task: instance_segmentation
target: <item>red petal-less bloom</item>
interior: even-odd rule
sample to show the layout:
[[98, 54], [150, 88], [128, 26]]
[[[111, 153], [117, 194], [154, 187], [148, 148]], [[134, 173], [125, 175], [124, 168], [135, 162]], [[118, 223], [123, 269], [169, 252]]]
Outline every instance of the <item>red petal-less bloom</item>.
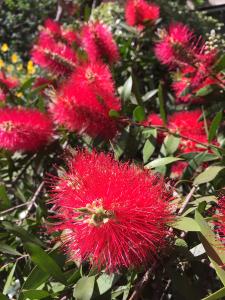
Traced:
[[1, 87], [2, 89], [7, 91], [8, 89], [12, 89], [17, 87], [19, 84], [19, 80], [17, 78], [13, 77], [10, 76], [5, 74], [4, 72], [0, 72], [0, 81]]
[[[196, 110], [192, 111], [183, 111], [177, 112], [170, 116], [169, 119], [169, 129], [182, 135], [189, 138], [196, 140], [201, 143], [207, 143], [208, 142], [204, 127], [204, 122], [202, 121], [198, 121], [201, 115], [201, 110]], [[207, 149], [198, 144], [197, 143], [184, 138], [181, 138], [179, 149], [180, 151], [185, 153], [192, 152], [206, 151]]]
[[80, 133], [84, 132], [94, 137], [99, 136], [109, 139], [116, 135], [117, 129], [116, 121], [109, 117], [109, 112], [111, 109], [120, 110], [120, 103], [118, 98], [114, 94], [113, 82], [108, 67], [102, 64], [96, 63], [82, 66], [78, 68], [71, 77], [70, 79], [58, 93], [56, 99], [50, 107], [50, 110], [56, 123], [62, 124], [72, 131], [76, 131]]
[[171, 168], [171, 172], [173, 176], [173, 177], [177, 178], [181, 177], [185, 169], [188, 165], [188, 163], [184, 161], [180, 161], [173, 163]]
[[119, 53], [118, 48], [109, 29], [104, 25], [98, 22], [94, 23], [91, 23], [87, 25], [84, 26], [82, 31], [81, 38], [81, 43], [85, 51], [87, 52], [89, 60], [93, 62], [100, 60], [102, 60], [108, 63], [113, 63], [119, 60]]
[[193, 39], [194, 35], [187, 26], [181, 23], [175, 23], [170, 25], [168, 32], [166, 30], [162, 30], [160, 34], [160, 41], [156, 44], [155, 49], [155, 54], [158, 59], [162, 63], [166, 65], [173, 66], [181, 64], [187, 64], [191, 62], [190, 60], [193, 59], [193, 51], [196, 50], [196, 54], [199, 53], [199, 49], [198, 52], [193, 45]]
[[65, 44], [60, 42], [56, 42], [51, 36], [44, 34], [40, 34], [38, 42], [34, 47], [32, 51], [32, 59], [34, 62], [42, 67], [47, 69], [55, 74], [59, 75], [63, 75], [70, 74], [76, 66], [77, 57], [74, 51], [70, 47]]
[[78, 152], [69, 163], [69, 169], [58, 181], [52, 190], [53, 208], [56, 213], [55, 217], [60, 220], [50, 231], [64, 230], [62, 238], [66, 251], [72, 259], [90, 260], [91, 265], [99, 269], [105, 268], [109, 272], [115, 272], [125, 268], [139, 268], [144, 265], [153, 263], [156, 259], [161, 248], [167, 246], [166, 237], [168, 233], [167, 222], [173, 220], [171, 209], [171, 193], [167, 189], [163, 179], [150, 172], [128, 164], [115, 161], [110, 155], [84, 152]]
[[6, 149], [12, 151], [35, 151], [49, 142], [52, 137], [53, 131], [52, 124], [48, 116], [36, 110], [31, 110], [19, 108], [5, 108], [0, 110], [0, 148]]
[[62, 34], [61, 27], [59, 23], [49, 18], [46, 21], [45, 19], [43, 30], [50, 35], [51, 35], [55, 38], [60, 38]]
[[149, 4], [144, 0], [128, 0], [126, 4], [125, 11], [125, 16], [127, 24], [131, 26], [137, 26], [141, 31], [145, 26], [147, 21], [154, 22], [159, 18], [160, 9], [157, 5], [153, 3]]

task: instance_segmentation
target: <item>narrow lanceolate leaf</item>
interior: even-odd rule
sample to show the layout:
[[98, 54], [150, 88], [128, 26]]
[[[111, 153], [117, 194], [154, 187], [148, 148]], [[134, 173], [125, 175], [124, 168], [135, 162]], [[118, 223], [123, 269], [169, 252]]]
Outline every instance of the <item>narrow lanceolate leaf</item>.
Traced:
[[1, 293], [0, 294], [0, 300], [8, 300], [10, 299]]
[[145, 118], [145, 112], [143, 107], [142, 106], [138, 106], [134, 109], [133, 113], [133, 117], [136, 122], [140, 122], [144, 120]]
[[224, 296], [225, 298], [225, 287], [221, 289], [212, 294], [207, 297], [206, 297], [203, 299], [201, 300], [212, 300], [223, 299]]
[[50, 274], [45, 272], [42, 270], [37, 266], [35, 266], [30, 273], [27, 278], [25, 282], [24, 281], [23, 289], [35, 289], [39, 287], [42, 283], [47, 282], [47, 281], [50, 276]]
[[222, 171], [225, 167], [223, 166], [210, 166], [204, 171], [198, 175], [195, 179], [193, 183], [195, 185], [199, 185], [205, 183], [207, 183], [211, 181], [216, 178], [216, 177], [220, 171]]
[[41, 299], [45, 298], [49, 296], [49, 293], [47, 291], [43, 290], [28, 290], [23, 292], [23, 298], [26, 299], [34, 300]]
[[210, 127], [208, 137], [208, 141], [211, 142], [216, 135], [217, 131], [222, 120], [223, 113], [221, 111], [217, 113], [212, 122]]
[[149, 159], [153, 153], [155, 149], [155, 145], [148, 139], [145, 143], [143, 150], [143, 159], [144, 163], [147, 163]]
[[96, 279], [95, 276], [92, 276], [88, 277], [84, 277], [79, 280], [75, 286], [74, 290], [73, 295], [74, 296], [76, 300], [90, 300], [92, 297], [94, 291], [95, 279]]
[[164, 104], [164, 100], [163, 91], [162, 85], [160, 82], [158, 89], [158, 94], [160, 109], [160, 115], [164, 123], [165, 125], [166, 123], [166, 113]]
[[200, 228], [198, 224], [194, 219], [187, 217], [177, 217], [175, 222], [169, 225], [172, 227], [179, 230], [188, 232], [191, 231], [200, 231]]
[[208, 224], [199, 212], [196, 209], [195, 214], [195, 219], [199, 226], [201, 231], [199, 234], [199, 237], [214, 268], [218, 276], [224, 285], [225, 285], [225, 272], [224, 268], [225, 262], [225, 256], [224, 245], [218, 240]]
[[8, 276], [5, 284], [3, 290], [3, 294], [5, 295], [7, 294], [10, 287], [12, 283], [13, 277], [16, 267], [16, 263], [15, 263], [12, 268]]
[[149, 169], [151, 168], [155, 168], [160, 166], [164, 166], [165, 165], [170, 164], [177, 161], [183, 160], [183, 159], [176, 157], [166, 157], [164, 158], [159, 158], [152, 161], [146, 165], [145, 164], [145, 168]]
[[219, 72], [225, 69], [225, 55], [223, 54], [217, 61], [214, 68], [215, 72]]
[[113, 274], [109, 275], [109, 274], [104, 273], [99, 277], [98, 278], [96, 282], [97, 282], [98, 290], [99, 290], [99, 294], [102, 295], [111, 289], [115, 283], [119, 280], [121, 276], [117, 274]]
[[1, 184], [0, 187], [0, 211], [4, 210], [10, 207], [11, 205], [11, 203], [8, 197], [7, 193], [6, 188], [5, 186]]
[[133, 82], [132, 81], [132, 76], [130, 76], [125, 83], [122, 89], [121, 96], [125, 103], [130, 98], [132, 89]]
[[42, 248], [35, 244], [31, 243], [25, 243], [25, 247], [27, 251], [30, 255], [32, 260], [41, 270], [50, 275], [58, 281], [66, 284], [66, 280], [64, 275], [59, 266], [51, 256], [42, 249]]

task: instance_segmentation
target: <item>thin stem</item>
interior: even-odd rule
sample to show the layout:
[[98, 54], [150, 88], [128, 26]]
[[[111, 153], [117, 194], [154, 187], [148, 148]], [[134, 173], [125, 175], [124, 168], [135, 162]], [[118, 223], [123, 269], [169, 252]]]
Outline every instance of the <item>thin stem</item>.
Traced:
[[182, 214], [186, 208], [193, 195], [196, 190], [197, 187], [195, 186], [193, 186], [189, 193], [186, 197], [185, 202], [184, 200], [183, 204], [178, 212], [178, 215], [182, 215]]
[[136, 285], [134, 290], [129, 300], [136, 300], [140, 299], [140, 294], [141, 296], [142, 291], [149, 281], [154, 270], [155, 270], [157, 263], [155, 262], [152, 266], [152, 267], [147, 270], [141, 279]]

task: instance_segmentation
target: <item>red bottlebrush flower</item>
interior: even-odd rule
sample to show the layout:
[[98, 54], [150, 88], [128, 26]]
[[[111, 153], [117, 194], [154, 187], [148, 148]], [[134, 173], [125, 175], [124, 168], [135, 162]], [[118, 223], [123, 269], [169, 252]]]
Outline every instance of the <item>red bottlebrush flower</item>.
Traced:
[[[198, 121], [201, 115], [202, 114], [200, 110], [196, 110], [194, 111], [183, 111], [177, 112], [170, 116], [169, 121], [169, 125], [168, 125], [170, 130], [189, 138], [193, 139], [201, 143], [206, 143], [207, 145], [207, 137], [204, 128], [204, 122], [202, 121]], [[203, 147], [196, 142], [183, 138], [181, 138], [179, 149], [180, 151], [185, 153], [192, 152], [206, 151], [206, 148]]]
[[63, 40], [64, 40], [70, 45], [72, 45], [73, 43], [77, 43], [75, 44], [80, 45], [80, 39], [77, 33], [72, 30], [68, 29], [64, 29], [63, 31], [62, 29], [62, 36]]
[[174, 220], [171, 210], [171, 193], [167, 189], [163, 179], [150, 172], [128, 164], [115, 161], [110, 155], [84, 152], [79, 152], [69, 163], [69, 169], [53, 188], [52, 195], [56, 217], [61, 221], [49, 231], [63, 230], [62, 239], [66, 251], [72, 259], [90, 260], [91, 265], [100, 269], [105, 268], [109, 272], [115, 272], [125, 268], [137, 268], [154, 262], [158, 255], [158, 251], [167, 245], [166, 238], [168, 231], [167, 222]]
[[111, 109], [120, 110], [120, 104], [119, 99], [115, 97], [113, 83], [109, 69], [105, 65], [98, 63], [93, 64], [89, 64], [79, 67], [71, 77], [70, 79], [59, 92], [54, 102], [51, 106], [50, 109], [56, 122], [64, 125], [71, 131], [85, 132], [93, 137], [100, 136], [107, 139], [115, 136], [117, 129], [116, 121], [109, 117], [109, 112]]
[[90, 61], [95, 62], [99, 60], [103, 60], [108, 63], [113, 63], [119, 60], [119, 53], [118, 48], [115, 42], [111, 33], [106, 26], [98, 22], [95, 23], [92, 23], [87, 25], [83, 27], [81, 38], [81, 43], [83, 47], [87, 53]]
[[152, 23], [156, 21], [159, 17], [160, 9], [157, 5], [152, 3], [150, 4], [148, 3], [144, 0], [128, 0], [126, 4], [125, 11], [125, 16], [127, 24], [131, 26], [136, 26], [141, 30], [143, 29], [148, 21]]
[[17, 78], [6, 75], [4, 72], [0, 72], [0, 82], [1, 88], [5, 91], [9, 90], [7, 89], [12, 89], [17, 87], [19, 84], [19, 80]]
[[49, 142], [52, 137], [53, 131], [52, 124], [48, 116], [36, 110], [31, 110], [19, 108], [5, 108], [0, 110], [0, 147], [12, 151], [35, 151]]
[[44, 26], [43, 30], [50, 35], [51, 35], [56, 38], [59, 38], [60, 37], [62, 33], [61, 31], [61, 27], [59, 23], [49, 18], [50, 19], [45, 20], [44, 25]]
[[46, 68], [50, 71], [58, 75], [65, 75], [71, 73], [76, 66], [77, 58], [76, 54], [70, 47], [65, 44], [61, 42], [56, 42], [51, 36], [44, 34], [40, 34], [38, 42], [34, 47], [32, 51], [32, 58], [34, 62], [44, 68]]
[[6, 95], [4, 91], [2, 91], [4, 90], [0, 88], [0, 102], [5, 102], [6, 98]]
[[179, 162], [175, 162], [173, 165], [172, 163], [171, 172], [173, 176], [173, 177], [178, 178], [180, 178], [182, 175], [185, 169], [188, 165], [188, 162], [182, 161], [177, 161]]
[[[187, 26], [181, 23], [176, 23], [170, 25], [168, 32], [163, 29], [160, 33], [160, 41], [156, 44], [155, 49], [155, 53], [160, 62], [166, 65], [173, 66], [177, 64], [186, 64], [192, 62], [189, 60], [193, 58], [193, 51], [196, 50], [196, 45], [194, 48], [193, 43], [194, 35]], [[200, 51], [196, 51], [196, 55], [197, 53]], [[197, 47], [198, 49], [198, 44]]]

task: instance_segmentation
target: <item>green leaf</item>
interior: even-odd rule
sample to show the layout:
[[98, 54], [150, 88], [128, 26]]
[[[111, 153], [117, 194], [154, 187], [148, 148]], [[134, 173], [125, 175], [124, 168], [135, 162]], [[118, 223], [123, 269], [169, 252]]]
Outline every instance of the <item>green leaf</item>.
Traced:
[[225, 69], [225, 54], [223, 54], [217, 61], [214, 68], [215, 72], [217, 73]]
[[200, 228], [201, 232], [199, 235], [199, 238], [203, 245], [209, 258], [212, 263], [212, 264], [215, 269], [218, 276], [221, 280], [224, 285], [225, 285], [225, 269], [224, 271], [223, 267], [225, 264], [225, 257], [224, 246], [216, 237], [214, 233], [201, 215], [197, 209], [195, 212], [195, 219], [198, 224]]
[[125, 83], [122, 89], [121, 96], [125, 103], [128, 99], [129, 101], [130, 95], [131, 97], [132, 85], [133, 85], [132, 76], [130, 76]]
[[208, 139], [209, 143], [211, 142], [216, 135], [217, 131], [222, 120], [223, 113], [221, 111], [217, 113], [212, 122], [209, 130]]
[[99, 277], [98, 278], [96, 282], [98, 287], [99, 293], [101, 295], [102, 295], [111, 289], [116, 282], [118, 281], [121, 276], [117, 274], [113, 274], [109, 275], [105, 273], [104, 273]]
[[223, 299], [221, 298], [225, 297], [225, 287], [223, 287], [223, 288], [210, 295], [205, 298], [201, 299], [204, 300], [212, 300]]
[[213, 90], [212, 86], [210, 85], [208, 85], [198, 90], [195, 94], [197, 97], [201, 97], [206, 96], [212, 92]]
[[5, 221], [1, 223], [3, 224], [3, 225], [6, 229], [8, 231], [12, 233], [16, 236], [20, 237], [24, 242], [32, 242], [40, 245], [41, 247], [42, 243], [42, 242], [32, 234], [28, 232], [21, 227], [18, 226], [14, 224], [13, 225], [10, 223]]
[[152, 161], [146, 165], [145, 164], [145, 168], [151, 169], [149, 168], [155, 168], [160, 166], [164, 166], [165, 165], [170, 164], [177, 161], [183, 160], [182, 158], [174, 157], [167, 157], [163, 158], [159, 158]]
[[146, 163], [147, 163], [147, 162], [153, 153], [155, 149], [155, 145], [148, 139], [145, 143], [144, 147], [143, 148], [143, 162]]
[[162, 153], [166, 155], [173, 155], [177, 150], [180, 142], [180, 138], [178, 137], [176, 137], [172, 135], [167, 135], [165, 139], [164, 140], [162, 147], [161, 152]]
[[8, 300], [10, 299], [1, 293], [0, 294], [0, 300]]
[[194, 185], [198, 185], [212, 181], [217, 176], [219, 172], [225, 168], [224, 166], [210, 166], [196, 177], [193, 183]]
[[119, 112], [115, 110], [111, 109], [109, 112], [109, 116], [112, 118], [119, 118], [120, 116]]
[[143, 107], [142, 106], [138, 106], [134, 109], [133, 113], [133, 117], [136, 122], [140, 122], [144, 120], [145, 118], [145, 112]]
[[59, 266], [50, 255], [45, 252], [41, 247], [32, 243], [25, 243], [25, 247], [27, 251], [30, 255], [32, 260], [41, 270], [50, 275], [54, 278], [60, 282], [65, 283], [66, 283], [66, 280], [64, 275]]
[[147, 92], [142, 98], [142, 99], [144, 102], [150, 99], [155, 95], [158, 93], [158, 89], [154, 89], [154, 90]]
[[2, 184], [0, 184], [0, 211], [7, 209], [11, 206], [11, 203], [8, 197], [6, 189], [4, 185]]
[[12, 247], [6, 244], [2, 243], [0, 243], [0, 252], [7, 254], [18, 256], [22, 256], [20, 255], [22, 254], [17, 251]]
[[27, 290], [29, 291], [25, 291], [22, 293], [24, 298], [27, 299], [33, 300], [46, 298], [47, 297], [49, 296], [49, 292], [48, 292], [44, 290]]
[[13, 277], [16, 267], [16, 263], [15, 263], [12, 268], [8, 276], [5, 284], [3, 290], [3, 294], [5, 295], [7, 294], [10, 287], [12, 283]]
[[158, 94], [160, 109], [160, 115], [164, 123], [165, 125], [166, 123], [166, 113], [164, 105], [164, 99], [163, 92], [162, 83], [160, 83], [158, 89]]
[[90, 300], [92, 297], [94, 291], [95, 279], [96, 279], [95, 276], [92, 276], [88, 277], [84, 277], [79, 280], [75, 286], [74, 290], [73, 295], [76, 299], [77, 300]]
[[196, 221], [194, 219], [187, 217], [177, 217], [175, 222], [169, 225], [172, 227], [178, 229], [182, 231], [188, 231], [186, 232], [193, 231], [200, 231], [200, 228]]
[[50, 277], [49, 273], [44, 272], [43, 270], [36, 266], [35, 266], [30, 273], [27, 278], [23, 286], [23, 289], [35, 289], [39, 287], [42, 283], [46, 282], [49, 277]]

